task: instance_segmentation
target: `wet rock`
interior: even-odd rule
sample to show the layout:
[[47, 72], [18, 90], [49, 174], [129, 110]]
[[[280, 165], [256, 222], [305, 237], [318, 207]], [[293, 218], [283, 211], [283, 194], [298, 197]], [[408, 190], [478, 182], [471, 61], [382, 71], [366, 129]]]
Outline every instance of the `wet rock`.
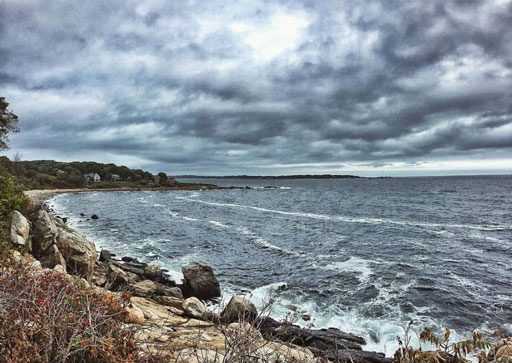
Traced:
[[392, 359], [388, 358], [382, 353], [371, 352], [355, 350], [319, 350], [315, 348], [309, 347], [315, 356], [321, 357], [330, 361], [344, 363], [391, 363]]
[[293, 344], [306, 347], [312, 351], [317, 356], [335, 360], [338, 356], [341, 362], [366, 362], [383, 363], [392, 361], [380, 353], [362, 351], [361, 345], [366, 344], [365, 340], [361, 337], [348, 333], [346, 333], [334, 328], [313, 330], [315, 329], [302, 328], [288, 323], [281, 323], [269, 317], [265, 317], [257, 320], [255, 325], [259, 328], [265, 338], [270, 339], [277, 339], [286, 342], [293, 342]]
[[133, 262], [117, 263], [116, 261], [116, 265], [120, 268], [126, 271], [130, 272], [139, 276], [144, 276], [144, 269], [146, 265], [138, 262]]
[[92, 214], [90, 218], [94, 220], [100, 219], [98, 218], [100, 217], [96, 214]]
[[201, 319], [206, 315], [207, 311], [205, 305], [198, 299], [194, 297], [191, 297], [184, 300], [183, 305], [183, 309], [187, 315], [193, 318], [200, 319]]
[[84, 213], [80, 213], [80, 216], [83, 217], [86, 215]]
[[289, 305], [285, 305], [284, 307], [289, 310], [296, 312], [298, 309], [298, 307], [294, 305], [288, 304]]
[[227, 306], [223, 310], [221, 315], [221, 319], [229, 323], [239, 321], [243, 321], [250, 322], [254, 320], [257, 316], [257, 312], [256, 308], [253, 303], [243, 296], [238, 295], [231, 298]]
[[99, 257], [99, 261], [103, 261], [110, 262], [112, 259], [112, 254], [107, 250], [103, 250], [105, 249], [101, 250]]
[[129, 262], [136, 261], [133, 257], [125, 256], [124, 255], [121, 259], [122, 261]]
[[220, 285], [214, 274], [213, 270], [209, 265], [200, 264], [202, 265], [186, 266], [182, 266], [182, 272], [184, 277], [183, 290], [184, 297], [189, 297], [193, 296], [203, 300], [207, 300], [216, 297], [220, 297]]
[[157, 265], [153, 264], [148, 264], [150, 265], [145, 266], [143, 272], [144, 276], [150, 279], [155, 280], [159, 278], [162, 274], [162, 272], [161, 268]]
[[11, 243], [16, 246], [25, 246], [29, 240], [30, 227], [30, 223], [27, 218], [25, 218], [19, 211], [14, 211], [12, 215], [11, 222], [11, 226], [10, 235]]
[[308, 314], [304, 314], [303, 313], [302, 318], [304, 321], [309, 321], [311, 320], [311, 316]]

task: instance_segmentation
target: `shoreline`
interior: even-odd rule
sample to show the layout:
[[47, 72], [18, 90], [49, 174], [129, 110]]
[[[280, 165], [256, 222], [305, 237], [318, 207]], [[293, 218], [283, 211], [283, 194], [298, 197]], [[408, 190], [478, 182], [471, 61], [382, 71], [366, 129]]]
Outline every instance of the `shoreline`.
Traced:
[[25, 196], [30, 199], [30, 201], [36, 205], [40, 205], [49, 199], [61, 194], [89, 193], [100, 192], [130, 192], [153, 191], [157, 192], [170, 191], [180, 191], [203, 190], [226, 189], [224, 188], [206, 188], [202, 186], [192, 188], [188, 187], [184, 188], [177, 187], [161, 188], [156, 189], [154, 188], [113, 188], [95, 189], [87, 188], [65, 189], [37, 189], [24, 191]]

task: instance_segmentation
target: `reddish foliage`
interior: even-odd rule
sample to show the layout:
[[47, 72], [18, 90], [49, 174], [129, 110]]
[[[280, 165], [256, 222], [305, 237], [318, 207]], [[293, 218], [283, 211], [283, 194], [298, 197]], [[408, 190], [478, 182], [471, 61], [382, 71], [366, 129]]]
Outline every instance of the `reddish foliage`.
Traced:
[[84, 289], [55, 271], [34, 271], [20, 265], [15, 268], [0, 268], [0, 356], [4, 361], [19, 362], [128, 362], [135, 361], [136, 349], [133, 336], [134, 332], [123, 323], [124, 317], [123, 309], [128, 302], [125, 298], [110, 294], [100, 294]]

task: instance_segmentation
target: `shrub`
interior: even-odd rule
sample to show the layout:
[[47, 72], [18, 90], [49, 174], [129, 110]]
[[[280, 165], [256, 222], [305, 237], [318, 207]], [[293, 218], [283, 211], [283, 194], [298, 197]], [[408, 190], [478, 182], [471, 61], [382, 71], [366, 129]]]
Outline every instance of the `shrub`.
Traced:
[[16, 184], [14, 178], [10, 175], [0, 175], [0, 215], [4, 218], [9, 215], [15, 209], [23, 212], [27, 210], [29, 205], [29, 202], [23, 193], [21, 189]]
[[412, 330], [412, 320], [406, 328], [403, 340], [398, 336], [399, 347], [394, 356], [393, 362], [398, 363], [428, 363], [432, 362], [439, 363], [443, 362], [460, 363], [469, 363], [468, 355], [472, 353], [476, 355], [480, 363], [487, 363], [487, 351], [491, 350], [492, 344], [486, 341], [478, 331], [474, 331], [470, 339], [457, 342], [451, 341], [451, 332], [448, 328], [441, 337], [434, 334], [430, 328], [424, 328], [419, 335], [420, 341], [432, 344], [437, 349], [429, 351], [423, 351], [421, 347], [416, 349], [410, 346], [410, 338]]
[[34, 271], [20, 263], [16, 268], [1, 268], [0, 273], [0, 356], [7, 361], [22, 362], [123, 362], [136, 360], [136, 349], [134, 339], [134, 332], [123, 323], [125, 316], [123, 309], [129, 301], [112, 294], [98, 294], [89, 289], [85, 289], [77, 283], [56, 272], [45, 270]]

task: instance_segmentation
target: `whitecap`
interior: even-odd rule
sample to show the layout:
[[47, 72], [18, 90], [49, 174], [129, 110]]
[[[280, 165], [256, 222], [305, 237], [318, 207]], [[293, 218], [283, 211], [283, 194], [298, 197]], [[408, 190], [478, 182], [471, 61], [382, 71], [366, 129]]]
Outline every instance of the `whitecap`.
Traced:
[[208, 222], [213, 225], [217, 226], [218, 227], [225, 228], [229, 228], [229, 226], [220, 222], [212, 220], [209, 220]]
[[198, 221], [198, 219], [190, 217], [185, 216], [181, 216], [182, 219], [188, 221]]
[[431, 227], [440, 228], [471, 229], [486, 231], [503, 231], [510, 230], [512, 226], [490, 225], [453, 224], [447, 223], [435, 223], [416, 221], [406, 221], [383, 218], [361, 217], [354, 217], [338, 215], [328, 215], [304, 212], [292, 212], [265, 208], [253, 206], [229, 203], [210, 202], [198, 199], [190, 199], [186, 197], [175, 197], [178, 199], [214, 206], [223, 207], [249, 209], [269, 213], [293, 216], [304, 218], [335, 221], [350, 223], [373, 224], [391, 224], [403, 226], [422, 227], [433, 228]]
[[280, 253], [297, 256], [299, 255], [298, 253], [293, 251], [289, 251], [271, 243], [266, 240], [260, 236], [256, 235], [255, 233], [248, 229], [244, 227], [239, 227], [241, 228], [236, 229], [242, 234], [246, 236], [257, 246], [264, 249], [276, 251]]
[[335, 262], [327, 265], [324, 268], [328, 270], [346, 271], [358, 273], [359, 274], [358, 279], [362, 282], [367, 281], [372, 274], [373, 276], [373, 271], [370, 267], [370, 263], [375, 261], [367, 260], [359, 257], [351, 256], [348, 260], [339, 262]]

